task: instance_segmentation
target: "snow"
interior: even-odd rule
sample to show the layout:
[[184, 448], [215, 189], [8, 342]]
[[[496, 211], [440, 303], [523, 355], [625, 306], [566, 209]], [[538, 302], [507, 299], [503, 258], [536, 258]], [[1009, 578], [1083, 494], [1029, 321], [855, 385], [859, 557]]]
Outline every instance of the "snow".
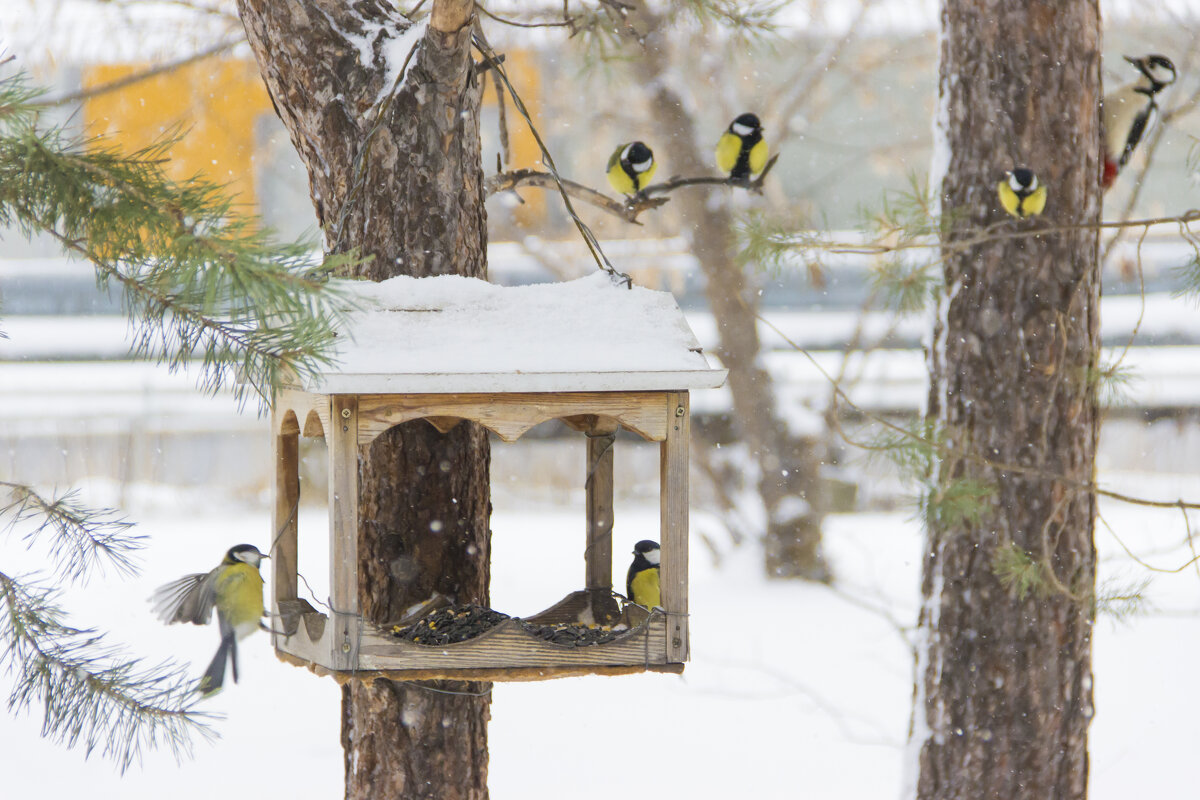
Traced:
[[[651, 675], [495, 685], [490, 726], [490, 795], [497, 800], [563, 798], [562, 781], [533, 779], [571, 769], [588, 777], [569, 786], [572, 800], [600, 800], [629, 793], [630, 760], [638, 750], [654, 754], [637, 764], [638, 791], [647, 796], [702, 798], [807, 796], [862, 800], [896, 796], [902, 784], [912, 676], [912, 653], [891, 619], [908, 626], [916, 620], [921, 543], [918, 527], [906, 514], [833, 515], [826, 524], [827, 540], [839, 588], [764, 580], [759, 553], [751, 546], [731, 551], [717, 567], [699, 541], [693, 541], [690, 591], [693, 659], [682, 677]], [[0, 717], [0, 740], [25, 769], [6, 771], [5, 793], [12, 796], [160, 798], [165, 785], [178, 800], [227, 795], [232, 781], [240, 798], [261, 794], [304, 800], [339, 796], [343, 769], [338, 734], [340, 693], [335, 683], [274, 660], [266, 636], [254, 635], [241, 645], [242, 680], [204, 705], [226, 717], [216, 723], [221, 739], [197, 745], [196, 757], [178, 766], [166, 754], [156, 754], [121, 779], [106, 762], [61, 750], [37, 737], [37, 719]], [[1096, 718], [1092, 730], [1092, 800], [1179, 796], [1179, 787], [1191, 785], [1190, 765], [1200, 694], [1189, 667], [1200, 657], [1200, 581], [1190, 568], [1177, 575], [1155, 575], [1150, 612], [1121, 625], [1101, 618], [1095, 629]], [[232, 541], [264, 542], [270, 533], [269, 510], [162, 491], [134, 516], [152, 539], [141, 578], [131, 582], [100, 580], [70, 596], [81, 623], [101, 622], [152, 660], [175, 655], [202, 669], [216, 644], [216, 631], [188, 626], [160, 627], [144, 601], [156, 585], [214, 562]], [[500, 494], [494, 519], [494, 605], [520, 615], [539, 610], [572, 589], [581, 577], [582, 508], [535, 504]], [[1133, 548], [1158, 567], [1177, 567], [1189, 558], [1178, 511], [1141, 510], [1102, 502], [1104, 516]], [[618, 505], [616, 553], [657, 532], [658, 512], [652, 505]], [[1200, 479], [1120, 475], [1122, 487], [1167, 496], [1200, 494]], [[1104, 530], [1099, 530], [1102, 577], [1141, 574]], [[301, 570], [324, 595], [322, 545], [301, 549]], [[300, 516], [301, 537], [324, 540], [324, 510], [305, 507]], [[580, 761], [581, 746], [589, 742], [623, 755], [597, 764]], [[787, 625], [770, 627], [749, 622], [748, 612], [778, 614]], [[19, 539], [0, 542], [6, 564], [22, 553]], [[686, 769], [660, 770], [656, 764], [685, 763]], [[693, 529], [706, 523], [705, 514], [693, 512]], [[531, 574], [529, 554], [537, 552], [538, 569]], [[89, 494], [103, 500], [103, 487], [93, 485]]]
[[466, 392], [595, 391], [711, 388], [723, 383], [724, 371], [710, 368], [671, 293], [616, 285], [606, 273], [600, 272], [566, 283], [505, 287], [455, 275], [426, 278], [396, 277], [380, 283], [341, 280], [337, 288], [347, 294], [355, 308], [349, 312], [336, 352], [336, 363], [305, 388], [328, 393], [369, 392]]

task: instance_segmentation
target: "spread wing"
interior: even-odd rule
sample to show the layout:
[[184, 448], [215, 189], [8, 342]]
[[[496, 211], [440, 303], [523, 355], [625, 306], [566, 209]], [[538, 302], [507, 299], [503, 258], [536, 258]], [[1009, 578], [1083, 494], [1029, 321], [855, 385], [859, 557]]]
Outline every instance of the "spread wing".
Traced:
[[188, 575], [158, 588], [152, 596], [150, 601], [157, 617], [166, 624], [181, 622], [189, 622], [199, 625], [208, 624], [215, 601], [214, 583], [211, 573], [198, 573]]

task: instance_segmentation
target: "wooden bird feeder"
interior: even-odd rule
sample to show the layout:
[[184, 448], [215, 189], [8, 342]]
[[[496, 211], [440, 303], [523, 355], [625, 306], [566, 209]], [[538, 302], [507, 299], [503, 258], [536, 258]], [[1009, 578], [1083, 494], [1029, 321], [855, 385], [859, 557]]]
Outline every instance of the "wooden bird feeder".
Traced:
[[[671, 294], [617, 285], [601, 274], [569, 283], [506, 288], [467, 278], [395, 278], [382, 283], [350, 282], [357, 306], [340, 331], [337, 364], [309, 380], [279, 387], [271, 415], [276, 459], [273, 581], [274, 645], [280, 658], [345, 677], [372, 674], [397, 679], [461, 678], [523, 680], [582, 674], [680, 670], [688, 657], [688, 478], [689, 390], [721, 386], [726, 371], [710, 368]], [[358, 464], [361, 450], [391, 426], [422, 418], [444, 433], [465, 418], [483, 425], [505, 442], [513, 442], [539, 423], [556, 418], [581, 433], [587, 461], [584, 588], [524, 622], [545, 624], [613, 619], [617, 605], [612, 596], [613, 442], [619, 426], [660, 446], [661, 609], [627, 619], [631, 629], [609, 642], [568, 647], [541, 639], [511, 619], [468, 641], [432, 646], [405, 641], [362, 620], [357, 605]], [[299, 495], [298, 437], [323, 437], [328, 445], [331, 619], [298, 597], [296, 507]]]

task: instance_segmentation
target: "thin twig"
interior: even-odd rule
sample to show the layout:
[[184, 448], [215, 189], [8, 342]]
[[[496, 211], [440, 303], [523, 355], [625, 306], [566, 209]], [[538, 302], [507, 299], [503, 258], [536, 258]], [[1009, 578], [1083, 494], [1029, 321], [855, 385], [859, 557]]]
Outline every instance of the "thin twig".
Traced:
[[778, 158], [777, 154], [770, 160], [762, 173], [752, 181], [739, 181], [728, 177], [704, 176], [687, 178], [673, 177], [667, 181], [649, 186], [637, 194], [622, 201], [614, 199], [585, 185], [558, 177], [550, 173], [527, 168], [512, 170], [491, 176], [485, 182], [485, 194], [489, 196], [498, 192], [512, 190], [526, 186], [553, 189], [561, 188], [568, 195], [602, 209], [632, 224], [641, 224], [637, 217], [644, 211], [660, 207], [668, 202], [668, 198], [654, 195], [664, 195], [686, 186], [707, 185], [727, 186], [747, 189], [760, 194], [763, 181]]

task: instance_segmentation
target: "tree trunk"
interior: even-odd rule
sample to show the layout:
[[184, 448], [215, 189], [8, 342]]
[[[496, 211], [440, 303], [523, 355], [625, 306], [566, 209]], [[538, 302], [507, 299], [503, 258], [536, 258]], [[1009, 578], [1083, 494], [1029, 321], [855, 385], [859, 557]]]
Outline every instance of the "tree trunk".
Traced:
[[[921, 620], [925, 641], [918, 662], [914, 744], [919, 753], [917, 797], [1070, 800], [1087, 796], [1087, 730], [1092, 715], [1091, 646], [1096, 559], [1093, 539], [1094, 495], [1076, 488], [1092, 481], [1097, 428], [1095, 377], [1099, 343], [1098, 232], [1092, 229], [995, 240], [963, 251], [943, 250], [945, 286], [930, 356], [930, 415], [952, 456], [941, 459], [928, 509]], [[1002, 232], [1098, 222], [1102, 203], [1099, 185], [1100, 19], [1096, 0], [1051, 3], [996, 0], [943, 0], [939, 130], [950, 150], [940, 198], [957, 231], [1000, 224]], [[1006, 217], [997, 203], [995, 184], [1015, 165], [1031, 167], [1050, 191], [1045, 216], [1022, 222]], [[965, 479], [988, 485], [994, 492], [961, 515], [946, 500]], [[998, 576], [998, 558], [1024, 562], [1036, 577], [1034, 589], [1023, 594]], [[981, 458], [1010, 468], [982, 466]], [[946, 242], [967, 236], [951, 232]]]
[[[239, 0], [239, 10], [273, 102], [308, 170], [312, 196], [329, 251], [357, 250], [373, 259], [360, 265], [358, 275], [378, 281], [398, 274], [486, 276], [486, 236], [479, 123], [481, 89], [470, 55], [470, 2], [437, 0], [428, 31], [420, 38], [405, 79], [389, 105], [386, 100], [409, 50], [387, 46], [407, 29], [409, 23], [380, 0]], [[488, 603], [490, 537], [489, 444], [484, 429], [466, 422], [443, 436], [422, 420], [388, 430], [360, 453], [359, 601], [364, 619], [378, 624], [396, 620], [410, 606], [438, 592], [461, 602]], [[437, 798], [441, 800], [477, 800], [487, 797], [487, 726], [491, 684], [444, 682], [418, 685], [381, 681], [352, 681], [343, 688], [342, 741], [345, 752], [347, 798]]]
[[[757, 490], [766, 514], [764, 536], [766, 573], [770, 577], [797, 577], [826, 581], [831, 576], [821, 550], [821, 522], [827, 510], [826, 487], [820, 476], [821, 448], [819, 440], [800, 438], [789, 431], [777, 408], [774, 381], [762, 366], [757, 314], [760, 305], [756, 283], [737, 260], [730, 198], [712, 198], [711, 192], [742, 191], [725, 187], [696, 187], [674, 194], [672, 201], [690, 228], [692, 249], [706, 278], [706, 294], [718, 331], [717, 354], [727, 369], [734, 426], [756, 469]], [[671, 86], [676, 67], [671, 58], [667, 34], [672, 21], [643, 10], [637, 20], [637, 28], [645, 32], [636, 45], [642, 69], [638, 82], [655, 89], [650, 107], [655, 109], [653, 120], [661, 141], [669, 143], [670, 161], [680, 175], [694, 176], [713, 173], [713, 153], [699, 147], [693, 118]]]

